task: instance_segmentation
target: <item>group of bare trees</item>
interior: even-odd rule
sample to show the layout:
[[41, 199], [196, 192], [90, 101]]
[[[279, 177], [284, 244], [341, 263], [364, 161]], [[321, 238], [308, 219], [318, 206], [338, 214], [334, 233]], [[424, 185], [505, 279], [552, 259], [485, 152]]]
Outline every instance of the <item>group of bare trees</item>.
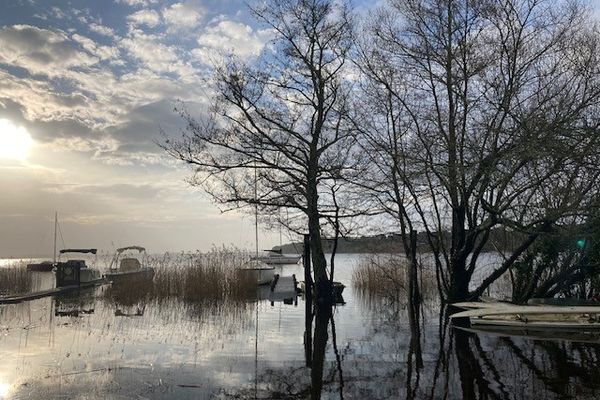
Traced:
[[[346, 3], [329, 0], [273, 0], [251, 9], [257, 20], [271, 28], [275, 37], [257, 61], [246, 64], [232, 57], [215, 69], [213, 107], [201, 118], [192, 118], [184, 109], [181, 113], [188, 123], [184, 137], [163, 143], [168, 153], [192, 165], [197, 183], [227, 208], [256, 207], [262, 216], [274, 218], [296, 232], [309, 232], [317, 293], [328, 292], [327, 263], [321, 243], [324, 232], [337, 237], [358, 220], [363, 226], [375, 214], [387, 216], [391, 229], [399, 230], [410, 265], [416, 269], [415, 231], [426, 232], [428, 252], [433, 254], [441, 296], [448, 301], [478, 297], [505, 272], [543, 235], [558, 226], [583, 224], [596, 210], [600, 170], [600, 108], [600, 36], [589, 10], [577, 1], [522, 0], [392, 0], [360, 17]], [[519, 241], [487, 277], [473, 286], [472, 279], [480, 253], [490, 245], [491, 230], [501, 227], [515, 233]]]

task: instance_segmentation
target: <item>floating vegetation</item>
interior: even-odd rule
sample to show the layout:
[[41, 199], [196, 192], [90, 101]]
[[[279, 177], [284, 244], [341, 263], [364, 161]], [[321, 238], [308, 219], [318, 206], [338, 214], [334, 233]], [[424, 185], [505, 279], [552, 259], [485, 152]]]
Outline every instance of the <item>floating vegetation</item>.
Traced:
[[[408, 267], [407, 260], [403, 257], [399, 255], [377, 255], [375, 254], [362, 257], [352, 274], [352, 282], [354, 287], [363, 295], [368, 297], [373, 296], [390, 298], [390, 299], [402, 301], [406, 300], [409, 286], [408, 275]], [[418, 269], [418, 280], [421, 297], [425, 299], [433, 299], [437, 294], [437, 287], [435, 273], [433, 269], [422, 264]]]
[[5, 267], [0, 268], [0, 295], [13, 295], [26, 293], [32, 291], [32, 280], [29, 273], [26, 269], [26, 263], [21, 261]]

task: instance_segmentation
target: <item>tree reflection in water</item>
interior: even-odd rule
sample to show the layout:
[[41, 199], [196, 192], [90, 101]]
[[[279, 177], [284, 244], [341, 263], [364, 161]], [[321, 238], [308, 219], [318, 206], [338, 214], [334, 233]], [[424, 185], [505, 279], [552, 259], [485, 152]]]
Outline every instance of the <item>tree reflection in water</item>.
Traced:
[[[351, 338], [351, 333], [336, 331], [336, 309], [326, 308], [308, 312], [304, 344], [306, 357], [303, 363], [264, 371], [259, 377], [260, 392], [257, 398], [306, 399], [458, 399], [597, 399], [600, 395], [600, 344], [560, 340], [534, 340], [530, 338], [480, 333], [453, 328], [446, 314], [437, 314], [434, 309], [416, 305], [384, 302], [372, 302], [371, 324], [366, 338]], [[254, 398], [255, 394], [248, 391], [229, 396], [237, 398]], [[340, 349], [337, 342], [341, 336], [344, 341]]]

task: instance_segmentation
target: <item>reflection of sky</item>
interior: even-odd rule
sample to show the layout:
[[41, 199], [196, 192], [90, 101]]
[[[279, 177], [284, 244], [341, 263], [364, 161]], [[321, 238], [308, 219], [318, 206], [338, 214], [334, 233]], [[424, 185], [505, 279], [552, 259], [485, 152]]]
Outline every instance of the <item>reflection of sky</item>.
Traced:
[[[117, 396], [137, 398], [207, 398], [218, 392], [226, 398], [235, 393], [251, 394], [254, 386], [256, 303], [216, 310], [206, 306], [191, 308], [176, 302], [147, 305], [142, 316], [120, 317], [114, 315], [117, 308], [126, 313], [135, 313], [136, 306], [116, 305], [106, 300], [99, 289], [93, 296], [89, 291], [80, 296], [62, 297], [58, 303], [48, 298], [16, 305], [0, 305], [0, 385], [0, 389], [24, 398], [113, 398]], [[337, 278], [348, 286], [343, 294], [347, 304], [335, 308], [336, 340], [342, 363], [346, 398], [367, 398], [372, 399], [407, 398], [409, 383], [416, 386], [416, 398], [440, 398], [447, 389], [451, 398], [462, 398], [464, 374], [479, 372], [484, 377], [477, 382], [496, 397], [517, 399], [559, 398], [555, 393], [562, 387], [567, 392], [577, 389], [583, 398], [596, 399], [600, 377], [590, 365], [600, 359], [600, 345], [583, 345], [561, 342], [534, 341], [524, 338], [509, 339], [489, 335], [468, 336], [467, 372], [459, 367], [455, 353], [456, 345], [452, 331], [446, 331], [444, 350], [440, 354], [439, 323], [435, 307], [425, 307], [421, 340], [423, 364], [417, 384], [414, 360], [410, 370], [410, 333], [405, 308], [383, 299], [369, 303], [360, 298], [350, 285], [351, 273], [357, 260], [355, 255], [340, 255], [336, 264]], [[304, 302], [300, 300], [298, 306], [259, 301], [258, 370], [259, 388], [276, 388], [279, 382], [300, 388], [310, 382], [310, 370], [304, 368]], [[325, 359], [323, 399], [338, 399], [338, 379], [330, 329]], [[55, 317], [55, 309], [61, 311], [94, 309], [93, 314], [82, 314], [78, 317]], [[276, 267], [287, 276], [293, 273], [301, 279], [301, 266]], [[582, 373], [590, 374], [587, 380], [580, 377]]]
[[[250, 384], [254, 376], [255, 336], [255, 304], [211, 316], [210, 310], [187, 310], [179, 304], [147, 305], [143, 316], [119, 317], [114, 315], [116, 306], [103, 301], [99, 289], [95, 297], [85, 296], [62, 299], [58, 305], [59, 311], [95, 309], [92, 314], [75, 317], [55, 317], [54, 313], [57, 303], [48, 298], [16, 305], [0, 306], [0, 326], [4, 334], [0, 339], [0, 352], [4, 359], [0, 367], [0, 376], [20, 393], [31, 393], [35, 396], [42, 394], [42, 389], [55, 395], [75, 393], [79, 390], [91, 391], [101, 398], [104, 390], [133, 393], [137, 390], [143, 392], [149, 381], [154, 391], [167, 390], [184, 390], [175, 385], [199, 385], [214, 390], [225, 388], [230, 390]], [[259, 319], [258, 356], [259, 369], [280, 368], [291, 363], [302, 365], [304, 361], [303, 339], [304, 323], [304, 305], [301, 300], [297, 306], [262, 301], [258, 303]], [[341, 326], [338, 340], [345, 343], [348, 333], [353, 337], [365, 336], [360, 307], [349, 296], [347, 305], [338, 308], [336, 314]], [[354, 258], [341, 256], [338, 263], [339, 278], [349, 285]], [[301, 266], [280, 267], [284, 273], [301, 276]]]

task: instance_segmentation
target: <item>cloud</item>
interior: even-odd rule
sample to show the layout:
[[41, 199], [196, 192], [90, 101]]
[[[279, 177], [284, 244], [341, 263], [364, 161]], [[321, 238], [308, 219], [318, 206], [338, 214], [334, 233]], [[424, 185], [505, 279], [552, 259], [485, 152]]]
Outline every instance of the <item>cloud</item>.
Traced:
[[229, 20], [222, 20], [215, 25], [206, 29], [203, 34], [198, 37], [197, 42], [201, 47], [195, 49], [191, 52], [198, 60], [206, 64], [210, 64], [211, 58], [217, 53], [223, 54], [232, 53], [243, 59], [247, 59], [253, 57], [258, 56], [273, 33], [269, 30], [254, 30], [249, 26], [245, 24]]
[[0, 32], [0, 63], [21, 67], [35, 73], [43, 73], [50, 76], [56, 75], [58, 71], [75, 67], [79, 68], [92, 65], [98, 62], [98, 58], [79, 50], [65, 33], [59, 30], [53, 30], [43, 29], [28, 25], [15, 25], [2, 28]]
[[158, 26], [161, 22], [159, 13], [154, 10], [148, 9], [144, 9], [136, 12], [128, 16], [127, 15], [127, 20], [137, 26], [145, 25], [151, 28]]
[[173, 31], [189, 29], [196, 27], [204, 14], [199, 9], [187, 4], [180, 3], [176, 3], [168, 7], [163, 9], [162, 13], [164, 19], [169, 26], [169, 30]]
[[161, 74], [169, 73], [174, 74], [183, 79], [193, 77], [196, 73], [195, 69], [189, 64], [185, 62], [183, 52], [174, 45], [163, 44], [161, 35], [147, 33], [139, 29], [135, 29], [130, 32], [129, 36], [123, 39], [120, 44], [123, 48], [127, 50], [130, 56], [142, 62], [144, 67], [148, 68], [150, 71]]
[[95, 22], [91, 22], [88, 26], [90, 31], [107, 37], [114, 38], [116, 35], [114, 29], [113, 29], [109, 27]]
[[78, 43], [90, 54], [96, 57], [101, 60], [111, 60], [115, 59], [119, 56], [119, 52], [118, 48], [110, 46], [105, 46], [99, 45], [91, 39], [81, 35], [77, 34], [73, 34], [72, 39]]
[[148, 5], [157, 3], [157, 0], [115, 0], [115, 3], [120, 4], [122, 4], [134, 7], [139, 6], [148, 6]]

